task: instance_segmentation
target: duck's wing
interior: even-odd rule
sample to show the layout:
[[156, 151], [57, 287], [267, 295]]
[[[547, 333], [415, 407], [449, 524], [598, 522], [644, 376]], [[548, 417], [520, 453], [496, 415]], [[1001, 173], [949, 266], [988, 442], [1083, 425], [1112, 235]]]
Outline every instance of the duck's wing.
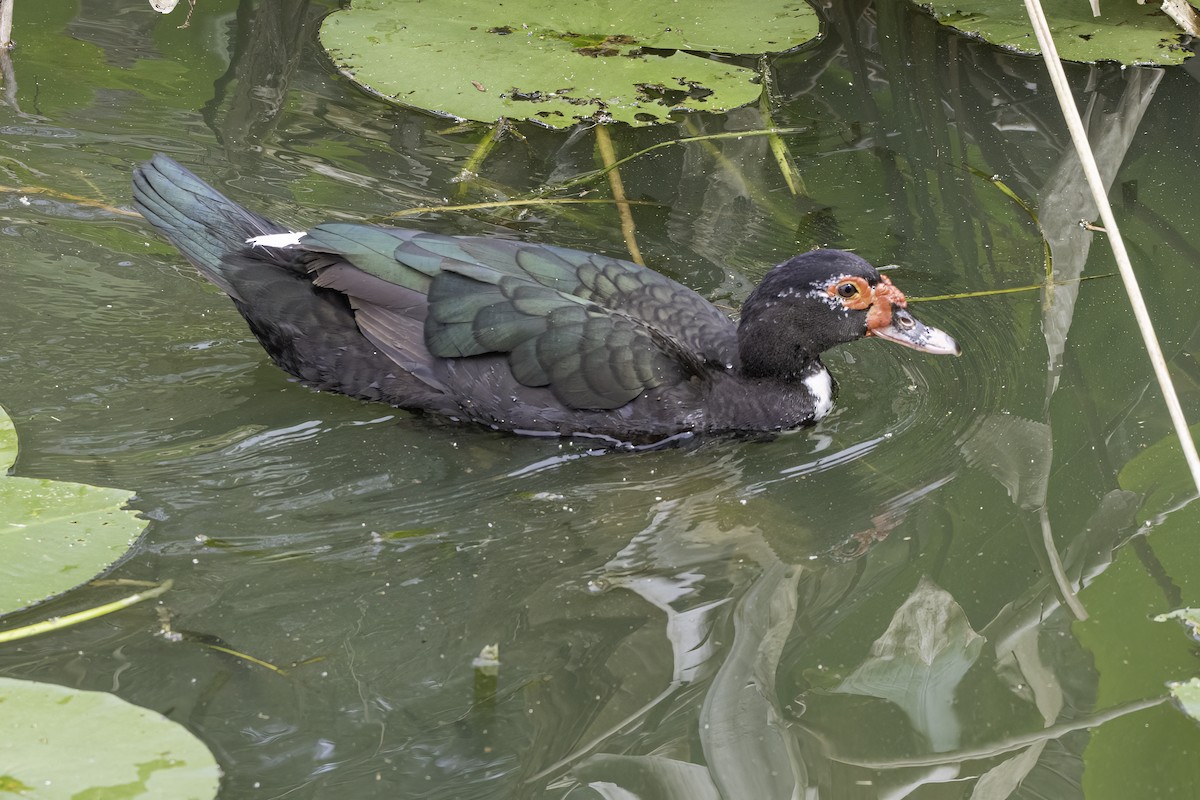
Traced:
[[482, 237], [451, 237], [415, 231], [340, 223], [317, 226], [300, 240], [300, 247], [334, 257], [313, 261], [317, 284], [349, 295], [364, 333], [384, 351], [402, 354], [412, 350], [411, 333], [415, 298], [424, 293], [429, 298], [424, 313], [424, 345], [431, 355], [447, 358], [506, 353], [513, 377], [524, 386], [547, 386], [569, 408], [616, 409], [648, 389], [690, 379], [713, 367], [734, 363], [737, 335], [733, 322], [698, 294], [654, 271], [632, 263], [575, 250]]

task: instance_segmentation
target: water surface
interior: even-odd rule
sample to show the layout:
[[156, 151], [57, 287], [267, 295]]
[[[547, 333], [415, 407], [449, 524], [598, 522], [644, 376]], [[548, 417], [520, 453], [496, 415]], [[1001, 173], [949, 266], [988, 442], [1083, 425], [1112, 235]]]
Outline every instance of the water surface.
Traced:
[[[837, 411], [817, 427], [768, 441], [718, 440], [656, 453], [595, 455], [586, 443], [505, 436], [307, 390], [270, 365], [231, 305], [128, 209], [130, 169], [156, 151], [172, 155], [248, 206], [299, 227], [330, 218], [365, 220], [459, 196], [455, 179], [481, 134], [367, 98], [333, 71], [314, 42], [317, 21], [333, 4], [205, 0], [186, 30], [134, 3], [22, 5], [14, 103], [0, 107], [5, 292], [0, 297], [0, 397], [22, 435], [16, 474], [130, 488], [151, 525], [114, 577], [176, 581], [163, 600], [184, 643], [161, 639], [155, 609], [146, 606], [0, 650], [0, 674], [113, 692], [184, 724], [213, 750], [225, 771], [222, 797], [630, 797], [826, 798], [1190, 797], [1200, 780], [1200, 732], [1161, 699], [1165, 683], [1200, 673], [1183, 631], [1148, 618], [1199, 601], [1192, 498], [1177, 467], [1147, 469], [1138, 456], [1170, 432], [1120, 281], [1110, 278], [1022, 293], [918, 304], [916, 313], [959, 339], [962, 359], [932, 358], [870, 340], [839, 349], [826, 360], [841, 384]], [[1105, 237], [1084, 230], [1073, 157], [1041, 64], [941, 30], [924, 14], [891, 4], [828, 11], [822, 41], [776, 59], [775, 123], [804, 129], [786, 139], [809, 194], [790, 196], [763, 137], [662, 149], [626, 167], [641, 245], [651, 265], [733, 308], [771, 265], [818, 244], [849, 248], [882, 265], [912, 298], [1039, 284], [1046, 272], [1042, 235], [1026, 211], [984, 176], [995, 176], [1040, 217], [1061, 278], [1113, 272]], [[1073, 66], [1069, 71], [1112, 175], [1114, 197], [1188, 414], [1200, 420], [1195, 302], [1197, 175], [1196, 70]], [[603, 205], [502, 214], [424, 214], [413, 223], [444, 233], [494, 234], [626, 256], [614, 210]], [[495, 148], [464, 200], [514, 196], [594, 167], [592, 135], [524, 129]], [[622, 154], [693, 133], [760, 129], [769, 124], [756, 109], [655, 130], [613, 130]], [[1049, 575], [1057, 557], [1091, 619], [1076, 621]], [[92, 604], [85, 587], [13, 620], [16, 624]], [[216, 643], [288, 669], [283, 676], [206, 646]], [[492, 643], [501, 656], [494, 682], [472, 663]]]

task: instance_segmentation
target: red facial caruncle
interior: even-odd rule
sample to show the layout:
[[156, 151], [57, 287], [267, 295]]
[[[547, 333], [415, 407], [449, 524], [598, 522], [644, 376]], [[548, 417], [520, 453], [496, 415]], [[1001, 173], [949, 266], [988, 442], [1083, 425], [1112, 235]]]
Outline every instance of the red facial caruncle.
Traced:
[[872, 288], [866, 279], [858, 276], [849, 276], [837, 280], [829, 285], [828, 293], [839, 300], [846, 308], [857, 310], [868, 309], [867, 321], [868, 335], [874, 330], [889, 327], [892, 322], [892, 307], [906, 308], [907, 302], [905, 296], [890, 280], [886, 275], [881, 275], [878, 283]]

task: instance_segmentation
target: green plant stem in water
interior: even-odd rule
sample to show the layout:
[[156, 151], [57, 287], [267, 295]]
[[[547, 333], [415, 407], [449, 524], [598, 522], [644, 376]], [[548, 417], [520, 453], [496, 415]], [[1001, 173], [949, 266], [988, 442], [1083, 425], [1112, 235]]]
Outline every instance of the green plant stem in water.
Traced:
[[[801, 175], [782, 137], [772, 132], [768, 137], [769, 146], [789, 190], [793, 196], [808, 194]], [[766, 55], [760, 58], [759, 69], [762, 87], [759, 103], [759, 109], [764, 122], [773, 123], [771, 108], [771, 98], [773, 85], [770, 67]]]
[[286, 670], [270, 663], [233, 649], [220, 645], [204, 643], [204, 646], [216, 651], [230, 655], [247, 662], [267, 669], [281, 675], [287, 675]]
[[908, 302], [926, 302], [972, 298], [1040, 290], [1046, 288], [1047, 285], [1060, 286], [1091, 280], [1115, 277], [1113, 273], [1099, 275], [1085, 276], [1076, 280], [1034, 284], [1024, 286], [989, 290], [924, 297], [909, 297]]
[[6, 631], [0, 632], [0, 643], [5, 643], [73, 626], [118, 611], [146, 600], [156, 598], [170, 589], [174, 582], [169, 578], [155, 588], [128, 596], [123, 599], [65, 616], [52, 618], [38, 623]]
[[969, 172], [977, 177], [990, 182], [1006, 196], [1015, 202], [1031, 219], [1037, 228], [1042, 240], [1045, 266], [1045, 273], [1047, 282], [1053, 282], [1053, 259], [1051, 247], [1042, 230], [1038, 216], [1032, 205], [1026, 202], [996, 175], [987, 173], [968, 164], [967, 168]]
[[663, 148], [697, 142], [761, 136], [798, 134], [808, 132], [807, 128], [773, 128], [755, 131], [727, 132], [686, 137], [658, 143], [633, 153], [599, 169], [587, 172], [556, 185], [545, 187], [532, 195], [538, 197], [569, 189], [575, 186], [595, 182], [604, 177], [607, 172], [633, 160]]
[[494, 125], [489, 126], [473, 151], [464, 164], [462, 169], [456, 179], [459, 184], [454, 195], [460, 200], [465, 197], [471, 182], [477, 178], [483, 163], [499, 141], [510, 131], [511, 127], [506, 119], [501, 118]]
[[[497, 208], [565, 204], [614, 204], [615, 200], [607, 198], [537, 198], [500, 201], [492, 201], [469, 204], [438, 206], [420, 206], [393, 212], [383, 217], [384, 219], [408, 217], [426, 213], [471, 211]], [[661, 205], [652, 201], [624, 200], [627, 205]]]

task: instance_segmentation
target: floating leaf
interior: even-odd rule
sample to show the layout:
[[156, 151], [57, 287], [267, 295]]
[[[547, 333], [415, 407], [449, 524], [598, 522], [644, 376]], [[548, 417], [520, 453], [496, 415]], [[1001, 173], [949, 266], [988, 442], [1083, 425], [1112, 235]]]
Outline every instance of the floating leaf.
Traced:
[[[1145, 495], [1141, 517], [1148, 518], [1187, 505], [1195, 495], [1195, 489], [1178, 437], [1172, 434], [1161, 439], [1136, 455], [1119, 471], [1118, 482], [1122, 488]], [[1200, 423], [1190, 428], [1193, 437], [1200, 437]]]
[[[1171, 682], [1167, 684], [1172, 696], [1178, 705], [1183, 711], [1194, 719], [1200, 721], [1200, 678], [1193, 678], [1185, 682]], [[1153, 617], [1155, 621], [1162, 622], [1171, 619], [1178, 619], [1186, 625], [1191, 636], [1195, 639], [1200, 639], [1200, 609], [1194, 608], [1183, 608]]]
[[401, 104], [463, 119], [493, 122], [500, 118], [529, 119], [553, 127], [568, 127], [580, 120], [617, 120], [637, 125], [667, 122], [672, 111], [725, 111], [757, 100], [761, 91], [756, 72], [684, 51], [750, 54], [786, 50], [815, 37], [820, 27], [811, 6], [803, 2], [692, 0], [687, 3], [658, 0], [629, 4], [617, 16], [609, 5], [578, 1], [530, 0], [497, 4], [488, 0], [461, 0], [451, 6], [411, 0], [357, 0], [351, 8], [328, 16], [321, 27], [321, 41], [343, 73], [372, 93]]
[[1192, 637], [1200, 640], [1200, 609], [1192, 608], [1182, 608], [1173, 611], [1155, 616], [1153, 621], [1162, 622], [1172, 619], [1177, 619], [1184, 623]]
[[221, 771], [207, 748], [186, 729], [155, 712], [134, 705], [107, 693], [77, 690], [51, 684], [0, 678], [0, 708], [5, 709], [0, 721], [0, 794], [11, 792], [13, 797], [62, 798], [171, 798], [175, 800], [205, 800], [216, 796]]
[[[1154, 4], [1106, 2], [1099, 17], [1094, 17], [1087, 3], [1079, 0], [1042, 0], [1060, 58], [1065, 60], [1091, 62], [1109, 60], [1129, 64], [1178, 64], [1192, 54], [1180, 45], [1181, 33], [1175, 23]], [[980, 37], [991, 43], [1026, 53], [1040, 53], [1023, 3], [998, 3], [980, 0], [921, 0], [921, 5], [931, 9], [940, 22], [970, 35]]]
[[1176, 682], [1167, 684], [1172, 696], [1181, 709], [1195, 720], [1200, 721], [1200, 678], [1193, 678], [1185, 682]]
[[[93, 578], [127, 551], [146, 524], [124, 506], [133, 495], [127, 491], [65, 482], [0, 475], [0, 614], [28, 606]], [[10, 418], [0, 408], [0, 472], [9, 470], [17, 453], [17, 438]]]

